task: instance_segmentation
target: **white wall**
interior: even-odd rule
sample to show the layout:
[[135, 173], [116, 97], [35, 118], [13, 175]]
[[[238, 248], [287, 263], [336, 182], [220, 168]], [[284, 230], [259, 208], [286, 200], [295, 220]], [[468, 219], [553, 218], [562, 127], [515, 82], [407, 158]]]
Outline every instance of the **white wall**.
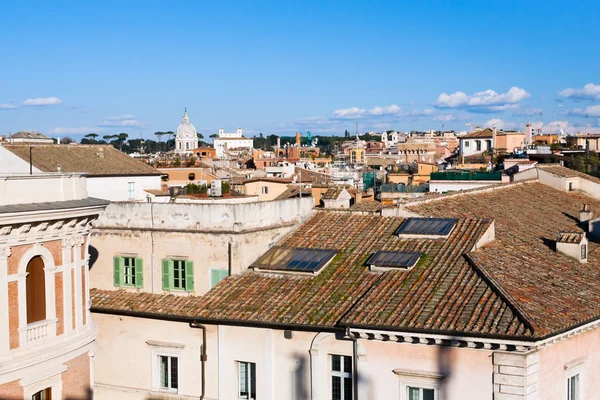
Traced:
[[[0, 174], [19, 173], [29, 173], [30, 171], [28, 162], [24, 160], [17, 156], [13, 153], [4, 148], [0, 144]], [[37, 173], [42, 172], [38, 169], [34, 167], [32, 169], [32, 173]]]
[[135, 196], [134, 200], [141, 200], [145, 201], [147, 193], [144, 191], [150, 189], [157, 190], [161, 190], [161, 180], [159, 175], [154, 176], [127, 176], [105, 177], [88, 177], [88, 192], [90, 197], [100, 198], [112, 201], [125, 201], [130, 200], [129, 196], [128, 185], [129, 182], [134, 182]]
[[24, 174], [4, 176], [0, 175], [0, 205], [23, 204], [76, 200], [84, 199], [88, 197], [85, 174], [69, 173], [38, 173], [33, 175]]
[[429, 181], [430, 188], [430, 192], [437, 192], [442, 193], [450, 191], [456, 191], [474, 189], [489, 186], [496, 185], [502, 183], [501, 181]]

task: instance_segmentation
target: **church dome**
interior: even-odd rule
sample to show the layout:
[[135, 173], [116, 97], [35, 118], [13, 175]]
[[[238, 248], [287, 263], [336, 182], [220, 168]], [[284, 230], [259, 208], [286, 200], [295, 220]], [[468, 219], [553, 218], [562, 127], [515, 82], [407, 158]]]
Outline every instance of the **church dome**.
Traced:
[[197, 132], [193, 124], [189, 123], [189, 118], [187, 114], [187, 109], [184, 113], [184, 116], [182, 122], [178, 127], [176, 133], [176, 138], [185, 139], [183, 138], [193, 139], [197, 139]]

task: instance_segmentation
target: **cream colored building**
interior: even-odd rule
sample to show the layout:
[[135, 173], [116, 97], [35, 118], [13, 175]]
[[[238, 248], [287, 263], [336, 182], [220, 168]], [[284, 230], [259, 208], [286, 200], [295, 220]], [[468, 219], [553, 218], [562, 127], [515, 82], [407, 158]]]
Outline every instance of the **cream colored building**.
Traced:
[[[599, 182], [558, 166], [540, 171], [540, 178], [458, 194], [413, 201], [386, 210], [386, 216], [325, 210], [316, 212], [311, 218], [242, 262], [240, 272], [227, 277], [202, 296], [173, 296], [132, 289], [92, 289], [93, 314], [100, 324], [99, 351], [95, 359], [96, 393], [98, 399], [143, 399], [148, 397], [222, 399], [281, 399], [520, 400], [594, 399], [598, 397], [600, 354], [593, 350], [600, 345], [600, 314], [597, 310], [600, 294], [597, 270], [600, 260], [596, 253], [594, 211], [600, 210]], [[553, 245], [564, 240], [586, 250], [586, 263]], [[584, 228], [591, 240], [569, 240], [560, 233]], [[198, 221], [191, 213], [176, 212], [178, 220]], [[218, 228], [221, 212], [216, 212], [211, 223]], [[99, 269], [110, 276], [110, 266]]]
[[55, 174], [5, 175], [0, 177], [0, 399], [90, 399], [94, 376], [92, 363], [96, 350], [97, 325], [90, 319], [89, 304], [88, 245], [91, 225], [109, 202], [88, 197], [85, 174]]

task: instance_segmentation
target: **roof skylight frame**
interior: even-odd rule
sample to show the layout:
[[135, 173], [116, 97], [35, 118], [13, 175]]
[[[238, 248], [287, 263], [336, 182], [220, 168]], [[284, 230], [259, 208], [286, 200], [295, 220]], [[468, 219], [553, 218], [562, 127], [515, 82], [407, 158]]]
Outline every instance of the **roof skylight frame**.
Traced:
[[248, 267], [257, 272], [304, 275], [313, 276], [319, 275], [331, 262], [337, 254], [338, 250], [319, 248], [305, 248], [301, 247], [291, 248], [287, 248], [279, 246], [274, 246], [265, 253], [257, 260]]
[[367, 261], [371, 272], [400, 271], [410, 271], [416, 266], [424, 254], [420, 252], [400, 251], [395, 251], [379, 250], [372, 254]]
[[405, 219], [398, 229], [395, 231], [395, 235], [402, 239], [435, 239], [448, 238], [457, 225], [458, 219], [454, 218], [436, 218], [410, 217]]

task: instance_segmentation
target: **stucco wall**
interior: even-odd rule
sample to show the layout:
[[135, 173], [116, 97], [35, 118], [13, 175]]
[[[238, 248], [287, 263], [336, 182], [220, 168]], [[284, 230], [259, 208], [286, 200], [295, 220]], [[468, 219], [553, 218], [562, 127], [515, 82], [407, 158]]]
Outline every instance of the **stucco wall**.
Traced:
[[[259, 181], [255, 182], [251, 182], [244, 184], [244, 194], [253, 196], [257, 194], [259, 201], [266, 201], [273, 200], [281, 194], [286, 191], [289, 185], [285, 184], [265, 181]], [[268, 187], [268, 193], [263, 193], [262, 187]]]
[[62, 375], [62, 393], [63, 399], [69, 400], [82, 399], [91, 399], [92, 388], [90, 386], [90, 359], [89, 354], [85, 353], [80, 356], [66, 362], [67, 370]]
[[124, 201], [129, 200], [128, 182], [134, 182], [134, 200], [141, 200], [145, 201], [147, 193], [144, 191], [149, 189], [156, 190], [161, 190], [161, 180], [159, 175], [154, 176], [128, 176], [106, 177], [88, 177], [87, 183], [89, 196], [113, 201]]
[[600, 377], [598, 373], [600, 369], [600, 328], [595, 329], [543, 348], [540, 352], [540, 399], [549, 400], [562, 400], [566, 398], [566, 372], [565, 368], [569, 363], [582, 361], [583, 394], [581, 398], [587, 400], [595, 400], [600, 399]]
[[[99, 328], [98, 339], [98, 351], [94, 359], [95, 399], [125, 400], [146, 399], [158, 395], [160, 391], [153, 388], [153, 354], [172, 351], [179, 352], [180, 381], [178, 395], [199, 398], [201, 391], [201, 378], [200, 347], [202, 343], [202, 330], [190, 328], [187, 323], [152, 320], [132, 317], [122, 317], [95, 313], [91, 316], [97, 323]], [[207, 333], [207, 361], [208, 365], [206, 378], [207, 390], [205, 399], [217, 399], [218, 378], [217, 373], [217, 340], [216, 327], [209, 325]], [[158, 342], [183, 345], [180, 349], [157, 346]], [[119, 362], [115, 363], [116, 358]]]
[[[88, 197], [88, 193], [86, 187], [86, 176], [83, 174], [70, 174], [50, 173], [52, 174], [20, 175], [0, 176], [0, 205], [27, 204], [45, 202], [50, 202], [74, 200], [80, 200]], [[1, 169], [0, 173], [5, 173]]]
[[[13, 153], [4, 148], [0, 144], [0, 171], [3, 173], [29, 173], [29, 163], [17, 156]], [[42, 172], [38, 169], [33, 166], [32, 171], [36, 173]]]
[[430, 192], [437, 192], [442, 193], [450, 191], [455, 191], [466, 190], [490, 186], [502, 183], [501, 181], [430, 181]]

